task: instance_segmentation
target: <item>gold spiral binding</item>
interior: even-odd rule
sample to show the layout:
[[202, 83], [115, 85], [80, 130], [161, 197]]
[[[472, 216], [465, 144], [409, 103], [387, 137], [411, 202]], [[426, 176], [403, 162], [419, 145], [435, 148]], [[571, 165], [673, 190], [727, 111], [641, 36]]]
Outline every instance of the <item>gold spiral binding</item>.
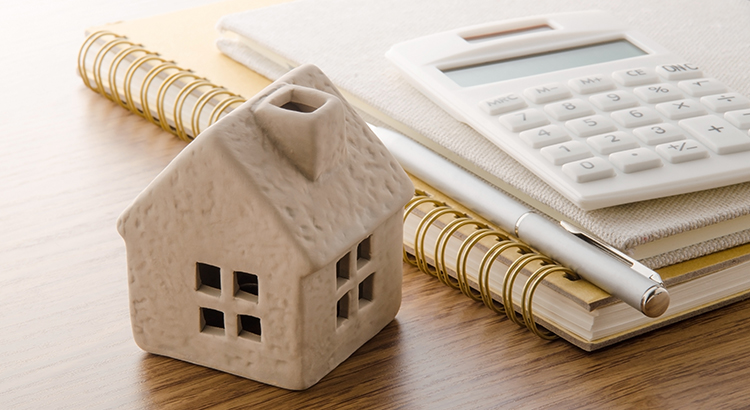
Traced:
[[435, 252], [435, 261], [438, 279], [448, 286], [454, 289], [461, 289], [457, 277], [454, 281], [450, 276], [447, 271], [445, 260], [445, 255], [448, 242], [455, 232], [464, 227], [472, 225], [479, 229], [487, 228], [486, 224], [474, 220], [463, 213], [463, 217], [453, 220], [442, 229], [436, 241]]
[[176, 70], [180, 71], [181, 69], [172, 62], [165, 62], [150, 69], [148, 73], [147, 73], [140, 90], [140, 95], [143, 112], [145, 118], [156, 125], [160, 125], [159, 119], [152, 114], [149, 106], [148, 97], [148, 92], [154, 79], [161, 73], [168, 70]]
[[216, 88], [205, 93], [199, 98], [193, 106], [190, 116], [191, 120], [191, 128], [193, 131], [193, 138], [201, 133], [200, 126], [200, 117], [205, 106], [210, 100], [218, 96], [227, 95], [230, 97], [235, 97], [236, 95], [222, 87], [220, 88]]
[[466, 238], [459, 249], [457, 257], [457, 277], [461, 291], [467, 296], [476, 301], [482, 301], [482, 293], [476, 293], [471, 287], [467, 277], [467, 263], [470, 253], [480, 240], [487, 237], [494, 236], [500, 241], [505, 241], [509, 239], [508, 236], [500, 232], [487, 228], [489, 229], [480, 229], [474, 232]]
[[188, 135], [183, 125], [182, 114], [182, 108], [189, 95], [194, 91], [202, 87], [214, 87], [211, 83], [204, 79], [198, 79], [189, 83], [182, 88], [175, 99], [173, 111], [173, 116], [175, 124], [176, 133], [179, 138], [187, 142], [193, 140]]
[[90, 34], [85, 40], [79, 50], [78, 59], [78, 71], [85, 85], [97, 93], [97, 88], [92, 86], [86, 68], [86, 58], [91, 47], [98, 40], [107, 36], [112, 36], [116, 38], [121, 38], [123, 37], [105, 30], [97, 31]]
[[[169, 132], [177, 133], [176, 125], [173, 132], [166, 116], [165, 107], [164, 105], [166, 96], [171, 86], [179, 80], [185, 78], [190, 78], [196, 80], [202, 80], [199, 76], [189, 71], [183, 70], [172, 74], [165, 79], [160, 85], [157, 92], [156, 103], [156, 108], [160, 126], [166, 131]], [[174, 119], [175, 123], [177, 120], [175, 117]]]
[[[159, 61], [160, 63], [166, 63], [166, 60], [155, 54], [147, 54], [136, 59], [128, 68], [125, 74], [123, 89], [127, 106], [126, 108], [135, 113], [144, 117], [150, 116], [150, 113], [144, 112], [142, 108], [138, 109], [135, 105], [132, 96], [131, 86], [133, 77], [138, 70], [146, 63], [152, 61]], [[140, 101], [143, 108], [143, 100]]]
[[437, 272], [430, 270], [424, 250], [424, 243], [430, 226], [440, 217], [449, 214], [460, 215], [462, 214], [446, 205], [442, 205], [431, 210], [421, 219], [415, 234], [415, 255], [418, 265], [422, 271], [437, 277]]
[[[523, 252], [532, 252], [530, 247], [523, 243], [515, 241], [509, 239], [504, 241], [499, 242], [489, 249], [482, 258], [478, 272], [478, 279], [477, 279], [479, 290], [485, 305], [496, 313], [507, 313], [505, 306], [512, 305], [512, 300], [503, 299], [503, 309], [499, 308], [492, 297], [492, 293], [489, 284], [490, 275], [492, 266], [500, 255], [507, 250], [515, 248]], [[508, 273], [506, 270], [506, 278]]]
[[[133, 43], [122, 37], [117, 37], [104, 44], [104, 46], [98, 50], [95, 56], [92, 72], [96, 86], [96, 92], [113, 101], [115, 97], [108, 94], [104, 87], [104, 83], [102, 79], [102, 75], [101, 71], [103, 62], [108, 52], [117, 46], [128, 45], [133, 46]], [[109, 84], [110, 90], [111, 92], [111, 84]]]
[[117, 73], [119, 69], [119, 66], [122, 62], [128, 56], [133, 53], [140, 52], [148, 53], [148, 51], [143, 48], [139, 43], [138, 45], [132, 45], [120, 51], [113, 59], [109, 67], [108, 72], [109, 85], [111, 94], [111, 99], [124, 108], [128, 108], [126, 99], [119, 98], [120, 97], [117, 85]]
[[243, 103], [247, 100], [239, 96], [233, 96], [221, 101], [220, 103], [215, 106], [210, 115], [209, 120], [209, 124], [213, 124], [219, 120], [224, 111], [232, 105], [238, 103]]
[[437, 206], [444, 206], [445, 203], [436, 199], [430, 197], [423, 193], [417, 193], [405, 206], [405, 208], [403, 216], [403, 220], [406, 221], [407, 217], [418, 207], [426, 203], [431, 203]]
[[[416, 194], [405, 206], [405, 210], [403, 216], [403, 221], [405, 222], [408, 216], [419, 206], [423, 204], [430, 203], [436, 206], [440, 206], [444, 205], [444, 203], [435, 199], [428, 197], [425, 193], [421, 192]], [[404, 261], [416, 266], [420, 266], [417, 261], [415, 255], [414, 259], [410, 258], [408, 254], [404, 248], [403, 253]], [[416, 247], [416, 241], [415, 243], [415, 249]]]
[[532, 300], [536, 289], [542, 281], [549, 275], [555, 272], [562, 272], [571, 275], [576, 275], [573, 271], [565, 267], [558, 265], [547, 265], [541, 267], [534, 272], [525, 284], [522, 292], [521, 311], [526, 327], [536, 335], [542, 339], [551, 340], [557, 337], [554, 333], [546, 329], [540, 330], [535, 322], [532, 307]]
[[[244, 98], [212, 83], [162, 58], [156, 53], [150, 52], [142, 45], [133, 43], [125, 37], [106, 30], [101, 30], [89, 34], [80, 47], [78, 55], [78, 70], [85, 86], [148, 120], [184, 140], [189, 141], [200, 133], [200, 117], [207, 104], [213, 106], [208, 123], [210, 125], [219, 120], [233, 105], [245, 102]], [[194, 80], [179, 88], [175, 101], [174, 120], [174, 127], [170, 126], [166, 115], [164, 101], [168, 92], [176, 86], [174, 82], [189, 76]], [[149, 95], [153, 81], [167, 71], [174, 71], [159, 86], [156, 93], [156, 106], [153, 113], [149, 106]], [[159, 63], [148, 69], [139, 90], [133, 90], [133, 82], [136, 72], [145, 71], [146, 63]], [[122, 83], [122, 98], [118, 85], [117, 77], [123, 62], [131, 60], [126, 69]], [[209, 88], [200, 94], [196, 93], [199, 97], [192, 106], [185, 107], [188, 102], [188, 96], [202, 88]], [[140, 96], [140, 109], [136, 104], [134, 91]], [[133, 60], [133, 56], [138, 53], [146, 53]], [[91, 61], [92, 56], [91, 72], [87, 66], [87, 61]], [[223, 94], [228, 96], [223, 99], [215, 99]], [[107, 66], [103, 62], [112, 58]], [[102, 46], [94, 48], [95, 44]], [[188, 111], [190, 118], [186, 118]]]
[[524, 326], [524, 322], [523, 318], [519, 319], [514, 309], [512, 292], [514, 285], [515, 279], [525, 266], [534, 261], [540, 261], [544, 264], [554, 264], [554, 262], [547, 256], [535, 253], [530, 253], [521, 256], [517, 259], [509, 266], [503, 279], [502, 292], [502, 298], [506, 314], [510, 320], [520, 326]]

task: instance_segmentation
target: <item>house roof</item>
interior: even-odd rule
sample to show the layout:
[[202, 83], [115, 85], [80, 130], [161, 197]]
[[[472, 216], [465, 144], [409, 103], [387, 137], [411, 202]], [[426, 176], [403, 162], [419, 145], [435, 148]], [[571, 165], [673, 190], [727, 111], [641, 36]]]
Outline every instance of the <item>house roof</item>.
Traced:
[[[413, 185], [401, 167], [325, 75], [316, 66], [306, 65], [293, 70], [202, 133], [180, 155], [192, 155], [194, 161], [200, 161], [202, 153], [219, 151], [227, 165], [217, 176], [229, 170], [247, 182], [247, 194], [262, 196], [275, 212], [262, 218], [275, 218], [277, 224], [287, 230], [294, 246], [308, 257], [313, 266], [322, 267], [341, 255], [355, 243], [361, 240], [407, 202], [413, 196]], [[320, 105], [315, 115], [321, 116], [323, 123], [306, 123], [308, 105]], [[270, 105], [290, 111], [289, 116], [282, 111], [280, 117], [264, 113]], [[180, 167], [190, 162], [176, 161], [163, 172], [180, 173]], [[285, 98], [291, 103], [302, 102], [303, 106], [285, 106]], [[198, 148], [211, 144], [210, 150]]]

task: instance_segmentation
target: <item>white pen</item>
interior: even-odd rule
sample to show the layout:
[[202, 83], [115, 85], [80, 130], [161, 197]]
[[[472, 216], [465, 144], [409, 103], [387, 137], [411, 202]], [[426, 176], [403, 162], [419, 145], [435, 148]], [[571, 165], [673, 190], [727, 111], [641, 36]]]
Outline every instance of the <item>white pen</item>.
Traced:
[[669, 305], [669, 295], [658, 273], [567, 223], [556, 223], [536, 213], [488, 183], [413, 140], [394, 131], [370, 125], [375, 133], [404, 168], [408, 172], [510, 233], [515, 233], [518, 238], [574, 271], [587, 280], [650, 317], [658, 317], [666, 311]]

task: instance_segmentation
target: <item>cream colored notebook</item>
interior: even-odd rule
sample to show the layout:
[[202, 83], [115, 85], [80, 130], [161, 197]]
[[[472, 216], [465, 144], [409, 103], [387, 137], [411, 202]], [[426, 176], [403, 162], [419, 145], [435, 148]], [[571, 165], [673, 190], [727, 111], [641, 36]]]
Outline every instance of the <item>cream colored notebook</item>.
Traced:
[[[545, 330], [532, 324], [537, 323], [585, 350], [593, 350], [746, 297], [750, 294], [750, 282], [743, 273], [749, 269], [750, 247], [740, 247], [660, 269], [672, 296], [672, 305], [665, 315], [657, 319], [649, 319], [584, 280], [572, 280], [566, 269], [553, 263], [543, 264], [543, 256], [528, 250], [522, 244], [509, 246], [495, 255], [499, 238], [516, 243], [515, 239], [492, 226], [460, 205], [415, 179], [415, 184], [429, 196], [416, 195], [405, 221], [404, 243], [408, 260], [473, 298], [481, 300], [494, 310], [504, 314], [503, 297], [510, 294], [519, 323], [544, 336]], [[90, 29], [79, 58], [85, 83], [122, 106], [140, 114], [146, 100], [148, 114], [143, 115], [173, 133], [188, 139], [228, 112], [245, 98], [251, 96], [271, 82], [219, 53], [215, 47], [215, 20], [228, 13], [266, 5], [268, 1], [231, 1], [136, 21], [117, 23]], [[535, 273], [549, 273], [536, 289], [524, 292], [524, 287]], [[512, 265], [525, 255], [537, 255], [540, 259]], [[513, 287], [503, 282], [509, 268], [514, 278]], [[489, 233], [483, 239], [474, 241], [477, 228]], [[484, 255], [497, 256], [483, 265]], [[524, 293], [531, 302], [523, 309]], [[148, 88], [144, 84], [153, 76]]]

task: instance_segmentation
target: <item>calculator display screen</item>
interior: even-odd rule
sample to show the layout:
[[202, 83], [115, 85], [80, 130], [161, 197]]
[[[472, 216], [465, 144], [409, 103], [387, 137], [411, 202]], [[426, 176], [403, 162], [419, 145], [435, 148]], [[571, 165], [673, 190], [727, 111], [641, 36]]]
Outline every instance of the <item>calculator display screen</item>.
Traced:
[[474, 65], [442, 70], [446, 75], [460, 86], [466, 87], [530, 76], [577, 67], [601, 63], [645, 55], [645, 52], [625, 39], [560, 50], [509, 59], [495, 61]]

